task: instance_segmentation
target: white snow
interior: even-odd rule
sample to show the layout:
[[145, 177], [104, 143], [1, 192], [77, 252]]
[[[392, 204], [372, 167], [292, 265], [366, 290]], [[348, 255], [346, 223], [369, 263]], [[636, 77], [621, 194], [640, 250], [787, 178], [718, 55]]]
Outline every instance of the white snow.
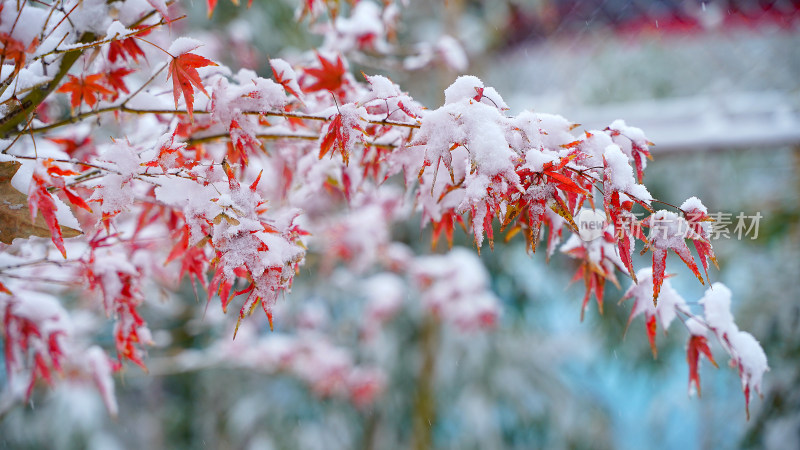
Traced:
[[738, 328], [734, 322], [733, 316], [730, 310], [732, 293], [723, 283], [715, 282], [698, 302], [703, 306], [705, 319], [709, 327], [721, 338], [726, 335], [730, 337], [738, 332]]
[[703, 212], [701, 213], [707, 214], [708, 210], [704, 205], [701, 200], [694, 196], [692, 196], [686, 200], [681, 204], [680, 209], [687, 212], [698, 211]]
[[635, 178], [633, 169], [630, 165], [629, 159], [622, 151], [618, 145], [614, 144], [608, 146], [604, 149], [603, 156], [605, 163], [606, 182], [610, 188], [633, 196], [642, 201], [648, 203], [654, 199], [645, 186], [637, 183]]
[[678, 312], [689, 312], [689, 309], [683, 297], [672, 287], [669, 279], [664, 279], [659, 295], [657, 307], [653, 305], [653, 275], [652, 268], [647, 267], [638, 270], [636, 274], [638, 283], [633, 283], [626, 292], [623, 298], [634, 298], [634, 304], [631, 311], [630, 320], [639, 315], [643, 314], [648, 318], [653, 316], [657, 317], [663, 330], [667, 330], [672, 322], [677, 316]]
[[175, 57], [179, 56], [183, 54], [188, 53], [204, 45], [202, 41], [186, 37], [178, 37], [170, 46], [167, 51], [170, 54]]
[[767, 359], [763, 349], [759, 343], [750, 333], [743, 331], [739, 331], [729, 336], [729, 341], [736, 361], [739, 367], [743, 390], [748, 386], [757, 393], [761, 393], [761, 386], [764, 373], [769, 370]]

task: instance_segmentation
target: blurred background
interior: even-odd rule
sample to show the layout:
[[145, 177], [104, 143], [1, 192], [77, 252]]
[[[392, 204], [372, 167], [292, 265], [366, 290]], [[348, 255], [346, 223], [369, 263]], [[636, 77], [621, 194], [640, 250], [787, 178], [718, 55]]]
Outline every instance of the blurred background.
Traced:
[[[147, 319], [162, 345], [150, 351], [150, 375], [127, 369], [117, 384], [121, 417], [111, 421], [93, 390], [63, 389], [37, 395], [29, 408], [12, 410], [0, 423], [0, 448], [168, 448], [303, 449], [398, 448], [714, 448], [800, 449], [800, 112], [800, 1], [598, 0], [454, 0], [429, 2], [410, 0], [400, 8], [402, 20], [392, 54], [363, 54], [350, 57], [352, 73], [386, 74], [419, 101], [434, 109], [443, 102], [443, 90], [460, 74], [473, 74], [498, 90], [515, 114], [525, 109], [562, 115], [586, 129], [603, 128], [618, 118], [643, 129], [655, 146], [644, 180], [654, 197], [676, 204], [696, 194], [712, 213], [731, 214], [730, 237], [713, 240], [721, 270], [710, 270], [711, 281], [724, 281], [734, 293], [733, 309], [739, 327], [754, 334], [770, 359], [762, 398], [751, 401], [751, 419], [746, 421], [739, 377], [719, 348], [711, 345], [720, 368], [701, 362], [702, 398], [687, 396], [686, 333], [676, 324], [667, 336], [659, 334], [659, 359], [651, 356], [642, 317], [624, 335], [630, 304], [615, 305], [624, 293], [607, 284], [605, 314], [600, 316], [592, 305], [580, 323], [581, 284], [566, 287], [576, 266], [560, 254], [546, 262], [544, 252], [526, 255], [524, 242], [514, 239], [480, 255], [505, 309], [494, 331], [468, 333], [426, 320], [409, 296], [403, 308], [374, 339], [364, 342], [356, 325], [368, 298], [345, 271], [318, 277], [313, 260], [298, 278], [292, 294], [283, 300], [274, 338], [308, 327], [321, 331], [356, 364], [367, 363], [385, 371], [385, 387], [372, 404], [324, 394], [293, 374], [213, 363], [203, 356], [231, 319], [197, 306], [191, 286], [183, 286], [184, 297], [153, 301]], [[251, 10], [222, 1], [212, 19], [207, 19], [205, 1], [184, 2], [188, 16], [176, 29], [217, 46], [217, 58], [235, 67], [248, 67], [269, 76], [268, 57], [294, 58], [321, 44], [323, 38], [295, 25], [295, 0], [254, 2]], [[673, 286], [694, 306], [705, 290], [684, 267], [672, 260]], [[430, 234], [414, 221], [396, 229], [393, 239], [426, 252]], [[760, 217], [758, 229], [739, 237], [733, 232], [738, 214]], [[427, 42], [443, 56], [405, 71]], [[428, 420], [431, 433], [423, 440], [415, 427], [420, 420]], [[179, 365], [167, 348], [190, 348]], [[461, 233], [455, 245], [470, 248], [470, 239]], [[647, 254], [634, 263], [639, 267], [649, 265]], [[267, 327], [257, 319], [251, 319], [253, 330]]]

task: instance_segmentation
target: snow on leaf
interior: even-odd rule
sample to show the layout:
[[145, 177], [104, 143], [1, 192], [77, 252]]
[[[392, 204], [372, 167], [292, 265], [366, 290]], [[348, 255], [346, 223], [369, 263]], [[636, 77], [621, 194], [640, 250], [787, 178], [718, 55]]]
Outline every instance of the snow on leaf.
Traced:
[[708, 273], [709, 261], [713, 262], [716, 267], [719, 268], [710, 240], [711, 227], [709, 223], [714, 220], [707, 214], [707, 210], [700, 200], [695, 197], [691, 197], [681, 205], [681, 209], [684, 213], [689, 226], [696, 234], [697, 238], [693, 240], [696, 251], [703, 267], [706, 279], [709, 279]]
[[750, 397], [753, 391], [762, 396], [761, 385], [764, 373], [769, 370], [767, 363], [767, 358], [762, 347], [759, 343], [750, 333], [743, 331], [739, 331], [729, 337], [729, 341], [732, 352], [733, 361], [737, 366], [746, 403], [746, 412], [748, 421], [750, 417], [749, 408]]
[[701, 283], [706, 284], [686, 244], [684, 239], [702, 239], [689, 225], [685, 219], [670, 211], [660, 210], [644, 219], [641, 224], [646, 227], [650, 227], [649, 239], [649, 248], [652, 252], [654, 284], [653, 289], [653, 303], [657, 301], [662, 282], [665, 275], [667, 251], [672, 249], [692, 271]]
[[645, 318], [647, 334], [654, 357], [658, 355], [655, 341], [657, 325], [660, 324], [665, 333], [669, 326], [679, 313], [689, 313], [689, 309], [685, 301], [672, 287], [668, 279], [662, 281], [663, 285], [658, 298], [658, 302], [652, 302], [653, 283], [655, 278], [652, 268], [643, 268], [638, 271], [636, 275], [638, 282], [632, 284], [626, 292], [620, 302], [633, 298], [634, 302], [626, 326], [626, 330], [637, 316], [644, 314]]
[[4, 61], [14, 61], [14, 71], [12, 75], [18, 73], [25, 64], [27, 58], [25, 53], [30, 53], [35, 50], [39, 43], [38, 37], [35, 37], [26, 49], [23, 43], [15, 39], [5, 32], [0, 32], [0, 44], [2, 47], [2, 51], [0, 51], [0, 57]]
[[582, 321], [592, 293], [596, 296], [599, 313], [603, 314], [603, 291], [606, 280], [611, 281], [615, 286], [620, 287], [615, 274], [616, 269], [625, 270], [617, 254], [613, 239], [607, 231], [601, 238], [587, 242], [582, 240], [574, 233], [562, 247], [560, 251], [581, 262], [572, 280], [583, 279], [586, 289], [581, 309], [581, 321]]
[[627, 125], [624, 120], [616, 120], [605, 129], [610, 135], [615, 144], [619, 145], [623, 152], [635, 163], [637, 178], [641, 184], [643, 177], [643, 173], [646, 166], [647, 159], [653, 159], [648, 147], [653, 144], [648, 141], [641, 129]]
[[173, 93], [176, 110], [177, 108], [180, 95], [183, 95], [190, 118], [192, 117], [193, 113], [194, 91], [193, 86], [208, 96], [197, 71], [197, 68], [212, 66], [218, 66], [214, 62], [203, 57], [192, 53], [187, 52], [173, 58], [169, 65], [168, 80], [171, 76], [173, 80]]
[[298, 77], [296, 73], [289, 63], [282, 59], [274, 58], [269, 60], [272, 71], [276, 82], [280, 84], [290, 93], [302, 101], [304, 98], [302, 91], [298, 83]]
[[345, 165], [349, 164], [350, 147], [351, 149], [354, 139], [359, 139], [363, 135], [364, 131], [359, 122], [364, 110], [351, 104], [345, 104], [340, 107], [339, 111], [330, 122], [328, 125], [327, 131], [320, 144], [320, 148], [319, 159], [322, 159], [329, 151], [332, 154], [337, 151], [340, 153], [344, 161]]
[[722, 283], [716, 282], [707, 290], [699, 302], [703, 307], [705, 320], [709, 328], [717, 335], [721, 342], [726, 342], [728, 338], [737, 332], [738, 328], [730, 311], [732, 294], [730, 290]]

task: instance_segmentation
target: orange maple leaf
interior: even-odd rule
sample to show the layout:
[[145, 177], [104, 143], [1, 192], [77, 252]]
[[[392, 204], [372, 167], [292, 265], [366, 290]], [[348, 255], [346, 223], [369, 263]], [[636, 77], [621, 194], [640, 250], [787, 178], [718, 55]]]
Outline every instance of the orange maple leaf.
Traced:
[[170, 62], [168, 77], [172, 77], [173, 81], [173, 91], [176, 110], [180, 94], [183, 93], [185, 101], [190, 118], [192, 117], [193, 108], [194, 92], [192, 85], [208, 96], [196, 69], [201, 67], [212, 66], [217, 66], [217, 64], [210, 60], [201, 56], [191, 53], [185, 53], [176, 57]]
[[91, 109], [98, 101], [98, 95], [114, 95], [114, 93], [101, 84], [106, 74], [99, 73], [82, 77], [77, 77], [69, 74], [70, 80], [62, 85], [57, 92], [62, 93], [70, 93], [71, 97], [71, 107], [74, 108], [80, 106], [81, 102], [85, 102]]

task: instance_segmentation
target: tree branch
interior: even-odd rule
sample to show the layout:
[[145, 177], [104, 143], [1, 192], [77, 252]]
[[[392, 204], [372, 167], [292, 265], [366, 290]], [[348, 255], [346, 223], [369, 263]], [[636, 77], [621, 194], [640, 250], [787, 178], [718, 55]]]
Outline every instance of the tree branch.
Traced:
[[[0, 136], [7, 136], [35, 110], [58, 86], [62, 78], [65, 76], [72, 66], [83, 53], [83, 49], [69, 50], [63, 55], [59, 69], [51, 81], [51, 82], [33, 91], [21, 100], [19, 104], [0, 119]], [[86, 43], [94, 41], [97, 36], [93, 33], [85, 33], [79, 38], [79, 43]]]

